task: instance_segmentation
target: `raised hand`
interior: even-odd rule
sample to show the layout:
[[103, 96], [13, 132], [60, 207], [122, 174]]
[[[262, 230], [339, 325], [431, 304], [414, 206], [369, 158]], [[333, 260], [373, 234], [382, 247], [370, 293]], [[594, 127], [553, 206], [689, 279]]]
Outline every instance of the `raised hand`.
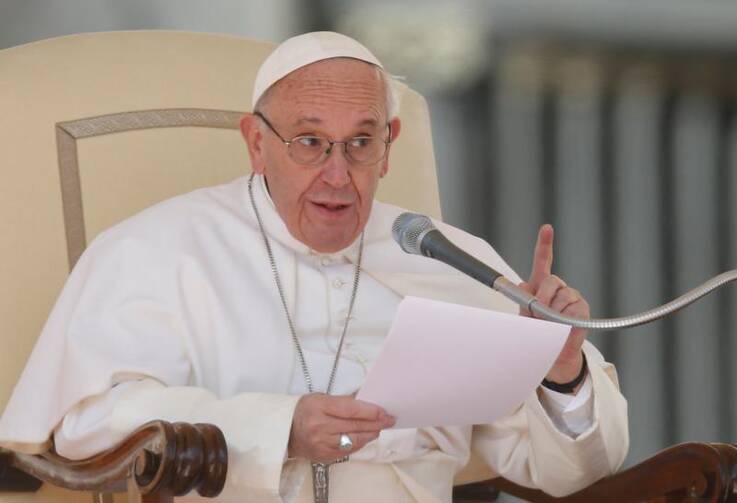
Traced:
[[[309, 394], [301, 397], [295, 409], [289, 443], [289, 457], [299, 457], [318, 462], [329, 463], [358, 450], [372, 440], [378, 437], [381, 430], [393, 426], [395, 421], [380, 406], [357, 400], [351, 396], [334, 396], [322, 394]], [[350, 451], [339, 450], [340, 434], [348, 434], [354, 445]]]
[[[570, 287], [561, 279], [551, 273], [553, 261], [553, 247], [554, 233], [552, 225], [546, 224], [540, 227], [534, 253], [531, 275], [527, 282], [523, 282], [519, 286], [537, 297], [541, 303], [563, 314], [586, 319], [590, 316], [588, 304], [578, 291]], [[546, 378], [551, 381], [558, 383], [565, 383], [573, 380], [580, 373], [583, 362], [581, 347], [587, 335], [587, 330], [573, 328], [561, 352]], [[521, 314], [527, 316], [533, 316], [529, 311], [522, 310]]]

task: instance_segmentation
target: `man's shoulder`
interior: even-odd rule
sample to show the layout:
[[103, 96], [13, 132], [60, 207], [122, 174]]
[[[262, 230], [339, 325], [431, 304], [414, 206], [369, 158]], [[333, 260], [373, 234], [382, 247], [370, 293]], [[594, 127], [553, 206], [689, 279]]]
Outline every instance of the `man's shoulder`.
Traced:
[[[513, 281], [517, 282], [521, 281], [518, 276], [495, 249], [492, 245], [482, 238], [474, 235], [460, 228], [435, 218], [430, 217], [437, 229], [456, 245], [471, 255], [493, 267]], [[398, 216], [405, 212], [417, 213], [415, 211], [375, 200], [372, 218], [372, 229], [375, 234], [390, 236], [392, 225]]]
[[[372, 216], [372, 225], [374, 229], [381, 233], [390, 234], [394, 221], [401, 215], [408, 212], [413, 213], [417, 213], [416, 211], [388, 203], [375, 200]], [[429, 216], [436, 228], [442, 232], [447, 237], [460, 245], [470, 245], [475, 249], [482, 249], [486, 248], [491, 249], [491, 245], [482, 239], [460, 228], [433, 217]]]
[[242, 177], [225, 184], [197, 189], [165, 200], [148, 207], [103, 231], [95, 238], [95, 242], [117, 241], [123, 239], [134, 239], [159, 246], [176, 246], [199, 237], [219, 231], [223, 226], [243, 224], [246, 219], [245, 178]]

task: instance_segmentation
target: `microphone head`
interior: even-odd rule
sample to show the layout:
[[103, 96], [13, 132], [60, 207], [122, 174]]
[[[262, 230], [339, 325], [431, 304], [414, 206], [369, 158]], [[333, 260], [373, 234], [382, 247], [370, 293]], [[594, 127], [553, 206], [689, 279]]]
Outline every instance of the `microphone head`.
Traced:
[[392, 226], [392, 233], [395, 241], [399, 244], [403, 251], [413, 254], [423, 255], [420, 246], [422, 239], [426, 233], [436, 228], [430, 218], [424, 215], [409, 212], [405, 212], [398, 216], [395, 220]]

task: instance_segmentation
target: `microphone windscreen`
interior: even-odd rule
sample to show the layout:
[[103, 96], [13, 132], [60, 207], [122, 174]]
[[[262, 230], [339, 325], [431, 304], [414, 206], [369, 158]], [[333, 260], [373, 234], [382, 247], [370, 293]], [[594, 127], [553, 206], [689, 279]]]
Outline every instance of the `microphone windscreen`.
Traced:
[[409, 212], [405, 212], [398, 216], [395, 220], [392, 226], [392, 233], [395, 241], [399, 244], [403, 251], [408, 253], [422, 255], [420, 247], [422, 238], [428, 231], [436, 229], [430, 218], [424, 215]]

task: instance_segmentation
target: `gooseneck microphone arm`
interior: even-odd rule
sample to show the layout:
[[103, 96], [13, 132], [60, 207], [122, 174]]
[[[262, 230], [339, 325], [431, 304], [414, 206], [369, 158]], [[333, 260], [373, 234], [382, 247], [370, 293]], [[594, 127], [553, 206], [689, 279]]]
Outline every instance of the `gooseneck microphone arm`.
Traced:
[[580, 328], [596, 330], [614, 330], [642, 325], [662, 318], [685, 307], [718, 288], [737, 279], [737, 270], [727, 271], [663, 305], [641, 313], [623, 317], [604, 319], [580, 319], [561, 314], [540, 303], [534, 296], [528, 293], [506, 278], [502, 274], [460, 249], [452, 243], [436, 228], [428, 217], [408, 212], [400, 215], [395, 221], [392, 228], [394, 238], [403, 250], [408, 253], [421, 255], [439, 260], [453, 267], [492, 288], [534, 314], [538, 317]]

